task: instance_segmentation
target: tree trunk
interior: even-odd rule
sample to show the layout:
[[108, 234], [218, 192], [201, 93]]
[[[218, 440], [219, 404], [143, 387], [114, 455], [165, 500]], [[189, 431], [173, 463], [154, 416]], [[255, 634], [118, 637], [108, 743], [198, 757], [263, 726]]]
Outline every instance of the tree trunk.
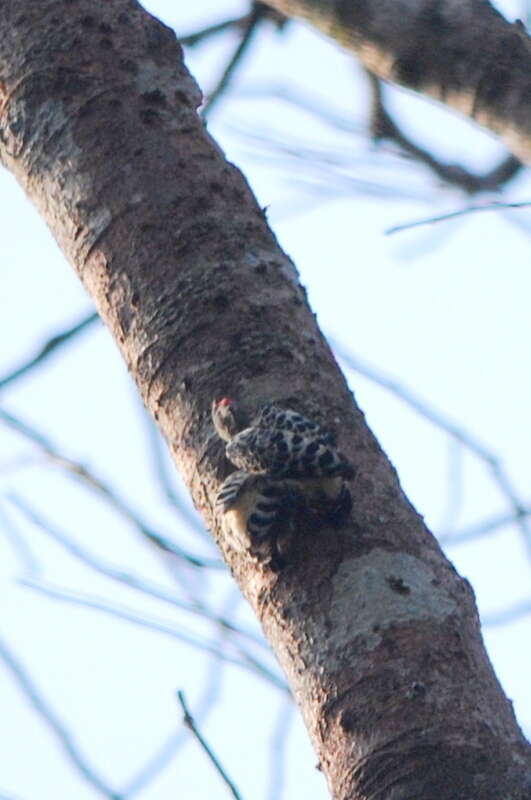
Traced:
[[365, 66], [380, 77], [435, 98], [499, 134], [507, 146], [521, 161], [529, 163], [531, 157], [531, 40], [521, 22], [510, 23], [486, 0], [349, 0], [342, 2], [327, 0], [267, 0], [268, 4], [286, 15], [306, 19], [348, 49], [353, 50]]
[[[403, 494], [396, 475], [364, 421], [307, 304], [293, 264], [279, 248], [241, 173], [226, 161], [195, 112], [200, 93], [184, 67], [175, 35], [131, 0], [5, 0], [0, 6], [1, 158], [26, 190], [84, 283], [117, 342], [144, 399], [166, 437], [176, 461], [241, 588], [255, 610], [289, 680], [335, 798], [474, 800], [528, 800], [531, 795], [531, 755], [484, 652], [471, 588], [456, 573]], [[214, 435], [209, 412], [212, 398], [221, 393], [239, 397], [250, 409], [267, 399], [297, 407], [336, 432], [341, 447], [356, 466], [352, 520], [342, 531], [298, 531], [295, 549], [285, 570], [276, 574], [227, 546], [213, 512], [213, 497], [226, 468], [221, 441]]]

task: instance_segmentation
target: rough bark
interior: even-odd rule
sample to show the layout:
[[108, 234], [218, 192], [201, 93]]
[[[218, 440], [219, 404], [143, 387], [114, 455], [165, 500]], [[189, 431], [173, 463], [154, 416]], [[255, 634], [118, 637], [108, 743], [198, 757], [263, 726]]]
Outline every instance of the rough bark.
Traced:
[[[165, 435], [177, 463], [243, 591], [256, 612], [290, 682], [335, 798], [474, 800], [528, 800], [531, 795], [531, 757], [508, 702], [501, 691], [483, 648], [472, 591], [453, 569], [402, 492], [394, 470], [370, 433], [316, 324], [293, 265], [279, 247], [240, 172], [226, 161], [195, 112], [200, 93], [182, 65], [181, 52], [173, 34], [130, 0], [25, 0], [0, 3], [1, 157], [34, 202], [92, 297], [116, 340], [145, 401]], [[277, 575], [225, 546], [211, 498], [227, 468], [209, 418], [210, 401], [219, 391], [241, 398], [250, 408], [265, 400], [276, 400], [303, 410], [337, 432], [340, 445], [357, 466], [352, 521], [343, 531], [299, 531], [289, 566]]]
[[527, 164], [531, 159], [531, 40], [520, 22], [510, 23], [486, 0], [268, 0], [269, 5], [287, 15], [307, 20], [347, 48], [355, 52], [364, 65], [380, 77], [435, 98], [478, 122], [500, 136], [511, 151]]

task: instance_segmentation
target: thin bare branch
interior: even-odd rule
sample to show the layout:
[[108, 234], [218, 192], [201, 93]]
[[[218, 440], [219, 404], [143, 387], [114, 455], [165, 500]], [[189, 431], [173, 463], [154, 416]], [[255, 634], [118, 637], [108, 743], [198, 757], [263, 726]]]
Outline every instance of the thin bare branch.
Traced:
[[231, 664], [247, 669], [267, 680], [277, 688], [286, 691], [286, 686], [282, 679], [275, 674], [238, 644], [232, 643], [241, 657], [236, 657], [228, 655], [214, 643], [183, 629], [154, 618], [142, 616], [135, 611], [120, 604], [112, 603], [103, 599], [80, 593], [75, 593], [60, 587], [54, 587], [39, 581], [27, 579], [20, 579], [19, 584], [51, 599], [98, 611], [135, 625], [176, 639], [190, 646], [215, 656], [219, 659]]
[[508, 625], [526, 616], [531, 615], [531, 598], [517, 603], [501, 611], [490, 614], [481, 615], [481, 619], [483, 626], [491, 627]]
[[0, 408], [0, 421], [26, 438], [39, 447], [48, 459], [64, 470], [66, 474], [81, 482], [87, 487], [94, 492], [123, 517], [144, 537], [161, 550], [178, 558], [195, 567], [206, 568], [225, 569], [220, 559], [213, 559], [192, 554], [181, 548], [168, 536], [162, 534], [154, 529], [135, 511], [104, 481], [95, 475], [84, 465], [62, 454], [50, 440], [37, 430], [10, 412]]
[[502, 209], [516, 209], [525, 208], [531, 206], [531, 201], [513, 202], [497, 202], [495, 201], [488, 204], [475, 206], [468, 206], [465, 208], [454, 211], [394, 226], [385, 230], [385, 235], [390, 235], [417, 227], [440, 222], [452, 219], [477, 212], [494, 211]]
[[270, 739], [270, 753], [269, 786], [268, 794], [269, 800], [282, 800], [284, 793], [285, 776], [287, 756], [286, 750], [287, 746], [287, 740], [291, 723], [294, 717], [295, 706], [290, 698], [285, 701], [281, 705], [275, 725], [273, 727]]
[[224, 70], [216, 86], [208, 96], [202, 108], [202, 116], [207, 116], [226, 90], [235, 71], [241, 62], [245, 53], [249, 47], [259, 24], [268, 12], [268, 7], [262, 3], [253, 3], [251, 10], [245, 21], [242, 25], [242, 37]]
[[498, 456], [487, 448], [467, 431], [442, 413], [430, 406], [409, 388], [360, 359], [331, 337], [328, 338], [338, 357], [346, 366], [389, 391], [419, 414], [459, 442], [486, 464], [491, 475], [499, 490], [512, 510], [512, 516], [520, 529], [526, 549], [531, 553], [531, 535], [526, 506], [520, 499], [516, 490], [507, 475]]
[[113, 791], [87, 762], [75, 742], [73, 736], [39, 691], [28, 673], [6, 642], [0, 639], [0, 658], [10, 673], [28, 701], [53, 733], [70, 762], [91, 787], [108, 800], [123, 800], [123, 796]]
[[233, 28], [241, 28], [248, 21], [249, 13], [241, 16], [223, 21], [207, 27], [191, 34], [179, 36], [179, 40], [183, 46], [193, 47], [203, 41]]
[[186, 612], [209, 620], [233, 633], [240, 635], [253, 643], [265, 648], [264, 640], [251, 632], [237, 627], [228, 620], [219, 616], [200, 602], [188, 603], [181, 600], [176, 594], [169, 592], [164, 588], [126, 571], [120, 567], [116, 567], [101, 559], [78, 544], [30, 507], [26, 501], [16, 494], [12, 493], [6, 497], [30, 522], [60, 545], [71, 555], [95, 571], [133, 590], [146, 594]]
[[407, 156], [419, 162], [424, 164], [446, 184], [456, 186], [471, 195], [486, 191], [495, 191], [500, 189], [518, 173], [525, 166], [514, 156], [509, 154], [491, 169], [482, 175], [475, 174], [460, 165], [445, 163], [433, 156], [429, 151], [413, 142], [398, 125], [385, 106], [383, 89], [381, 80], [369, 70], [364, 69], [370, 84], [372, 97], [371, 120], [371, 135], [376, 140], [386, 140], [394, 142]]
[[[145, 788], [166, 766], [175, 756], [188, 737], [186, 731], [180, 729], [167, 737], [157, 750], [129, 781], [123, 792], [129, 797], [133, 797]], [[224, 661], [212, 653], [212, 661], [202, 694], [197, 707], [196, 718], [201, 723], [205, 720], [211, 709], [218, 700], [222, 684]], [[231, 587], [229, 602], [223, 605], [223, 616], [229, 616], [234, 609], [234, 597], [238, 601], [241, 595]], [[223, 644], [228, 635], [226, 629], [220, 629], [217, 638], [219, 649], [223, 651]]]
[[42, 346], [35, 355], [25, 362], [5, 375], [0, 381], [0, 390], [27, 374], [61, 347], [99, 319], [98, 313], [91, 313], [73, 326], [52, 337], [46, 342]]
[[169, 468], [169, 464], [165, 458], [164, 443], [160, 434], [151, 417], [142, 409], [142, 414], [148, 438], [148, 443], [155, 473], [164, 496], [169, 503], [177, 512], [182, 521], [204, 537], [211, 539], [201, 522], [199, 516], [191, 511], [175, 490], [171, 479], [175, 473], [175, 468]]
[[438, 538], [440, 543], [446, 547], [463, 544], [491, 533], [499, 529], [515, 523], [521, 517], [525, 517], [529, 518], [531, 515], [531, 506], [524, 506], [519, 514], [515, 516], [515, 513], [499, 514], [455, 532], [449, 532], [441, 534]]
[[444, 510], [442, 518], [437, 527], [440, 530], [450, 530], [454, 529], [462, 509], [464, 497], [463, 458], [463, 448], [462, 443], [451, 437], [448, 442], [447, 473], [447, 495], [446, 506]]
[[200, 732], [196, 724], [187, 707], [183, 691], [179, 690], [176, 695], [183, 711], [183, 723], [189, 729], [200, 745], [203, 750], [206, 754], [232, 795], [237, 800], [242, 800], [242, 796], [231, 779], [228, 776], [225, 770], [211, 748], [206, 741]]
[[40, 563], [5, 509], [3, 503], [0, 503], [0, 527], [18, 559], [22, 567], [22, 573], [30, 577], [37, 577], [42, 571]]

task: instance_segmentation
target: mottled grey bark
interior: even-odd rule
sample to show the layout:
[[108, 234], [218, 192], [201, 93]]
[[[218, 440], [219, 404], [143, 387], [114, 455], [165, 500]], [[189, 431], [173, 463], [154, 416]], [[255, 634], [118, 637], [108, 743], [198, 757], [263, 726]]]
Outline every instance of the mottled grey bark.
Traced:
[[[484, 652], [472, 591], [451, 566], [400, 489], [397, 476], [366, 425], [315, 322], [292, 264], [279, 247], [241, 174], [223, 156], [196, 114], [199, 92], [183, 66], [175, 35], [130, 0], [5, 0], [0, 5], [0, 156], [41, 212], [113, 334], [146, 403], [156, 419], [206, 521], [210, 525], [239, 585], [255, 610], [291, 684], [334, 798], [473, 800], [529, 800], [531, 792], [531, 755]], [[350, 524], [342, 531], [299, 530], [289, 566], [277, 575], [227, 547], [213, 512], [212, 499], [226, 468], [220, 440], [214, 435], [209, 413], [212, 396], [221, 392], [241, 398], [249, 408], [271, 399], [296, 406], [336, 431], [341, 447], [358, 468], [352, 487], [354, 509]]]
[[508, 148], [525, 163], [531, 162], [531, 40], [521, 23], [510, 23], [486, 0], [268, 0], [268, 4], [287, 15], [307, 20], [348, 49], [353, 50], [363, 63], [380, 77], [432, 97], [463, 113], [502, 137]]

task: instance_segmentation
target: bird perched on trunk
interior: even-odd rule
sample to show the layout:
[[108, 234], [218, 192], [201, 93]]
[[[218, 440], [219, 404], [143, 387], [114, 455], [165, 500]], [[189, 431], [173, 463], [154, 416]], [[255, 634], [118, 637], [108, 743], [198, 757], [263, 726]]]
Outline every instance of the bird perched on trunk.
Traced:
[[333, 437], [316, 423], [297, 412], [270, 404], [263, 405], [250, 421], [237, 402], [225, 397], [212, 403], [212, 419], [218, 435], [227, 442], [225, 451], [227, 459], [239, 469], [228, 477], [218, 493], [216, 504], [223, 512], [228, 526], [240, 542], [249, 541], [262, 544], [277, 539], [281, 530], [292, 526], [295, 514], [304, 508], [324, 525], [328, 524], [338, 527], [343, 524], [351, 508], [351, 497], [344, 481], [354, 476], [354, 468], [337, 448]]

